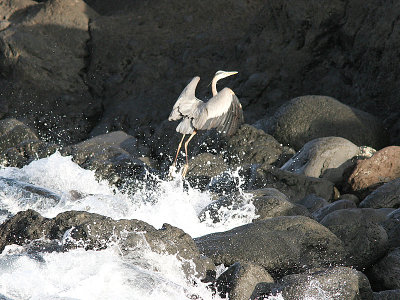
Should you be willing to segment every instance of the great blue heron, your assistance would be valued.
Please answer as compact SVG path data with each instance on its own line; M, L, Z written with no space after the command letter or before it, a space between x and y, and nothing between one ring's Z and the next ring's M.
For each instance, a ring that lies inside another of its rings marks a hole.
M188 159L187 148L188 144L198 130L208 130L214 128L226 135L230 136L235 133L238 128L243 122L243 114L242 107L237 97L232 90L226 87L217 93L216 85L218 80L239 73L235 71L230 72L224 71L217 71L212 81L212 91L213 97L206 103L195 97L195 91L200 79L198 76L194 77L181 93L173 107L172 111L168 119L170 121L182 120L177 126L176 131L184 135L179 144L173 166L175 166L177 158L186 134L191 134L185 143L186 164L182 173L183 178L188 170Z

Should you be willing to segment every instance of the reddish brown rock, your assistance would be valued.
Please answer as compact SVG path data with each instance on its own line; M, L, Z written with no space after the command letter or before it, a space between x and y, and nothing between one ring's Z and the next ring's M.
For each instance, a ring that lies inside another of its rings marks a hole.
M353 171L350 175L347 181L351 190L359 194L364 197L381 185L385 183L400 177L400 146L390 146L385 148L384 148L374 154L371 158L358 161Z

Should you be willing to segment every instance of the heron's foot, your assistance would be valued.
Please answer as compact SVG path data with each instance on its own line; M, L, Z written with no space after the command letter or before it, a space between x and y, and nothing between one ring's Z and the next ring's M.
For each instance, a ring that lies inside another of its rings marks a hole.
M187 164L185 164L182 172L182 178L185 178L186 175L188 170L189 165Z

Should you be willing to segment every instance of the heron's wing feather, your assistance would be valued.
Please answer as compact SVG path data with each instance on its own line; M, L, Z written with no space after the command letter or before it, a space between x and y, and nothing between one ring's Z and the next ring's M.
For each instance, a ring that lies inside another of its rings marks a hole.
M199 105L204 102L195 97L195 92L196 88L201 77L195 76L190 82L184 89L180 95L175 103L168 119L169 121L178 120L185 116L189 116L196 108Z
M228 135L232 135L243 122L243 112L239 100L232 90L225 88L206 103L199 105L192 115L193 119L192 123L195 128L201 130L206 130L214 128Z
M194 129L194 128L192 125L192 121L190 118L184 117L180 122L176 128L176 131L182 134L189 134L193 133Z

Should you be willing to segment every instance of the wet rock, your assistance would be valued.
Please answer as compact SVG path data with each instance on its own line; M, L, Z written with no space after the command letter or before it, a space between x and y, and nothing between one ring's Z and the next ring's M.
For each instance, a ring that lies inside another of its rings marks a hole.
M378 188L369 195L360 203L359 207L380 208L398 208L400 205L400 177L387 183Z
M40 197L48 199L52 205L56 205L61 199L61 196L47 189L24 182L20 181L11 178L1 177L0 175L0 187L4 190L6 186L11 187L17 189L19 194L21 194L20 198L29 198L31 202L33 202L33 198Z
M255 287L260 281L265 282L273 283L274 281L272 277L266 272L264 268L254 264L248 263L243 264L238 262L232 265L223 273L219 276L216 282L217 289L221 297L228 298L231 300L235 300L250 299L250 298Z
M21 143L28 141L38 141L39 139L32 129L27 126L23 123L13 118L9 118L0 120L0 152L4 152L10 148L14 147Z
M211 218L215 224L216 223L221 221L220 216L226 210L231 210L241 208L251 209L254 205L256 218L251 221L255 222L279 216L298 216L296 215L310 216L309 211L304 206L293 203L289 201L287 196L273 188L265 188L263 189L247 191L245 196L239 193L222 196L218 200L214 201L208 205L200 212L199 217L201 221L205 221L207 218Z
M178 228L165 224L161 229L157 230L152 226L140 220L115 220L101 215L77 211L69 211L62 213L51 219L43 217L32 209L18 213L13 217L0 225L0 252L6 245L15 244L23 245L33 240L42 238L53 240L58 240L62 243L65 250L78 247L82 247L86 249L105 249L110 242L118 242L122 251L129 254L129 249L143 245L148 245L152 251L174 255L183 261L184 270L188 276L196 274L203 279L206 275L206 269L214 267L210 260L201 255L191 237ZM194 270L191 266L189 260L193 260Z
M283 146L271 136L267 134L263 131L245 123L235 135L228 139L227 146L228 152L228 156L230 159L232 164L266 164L281 165L290 157L294 154L294 150Z
M279 280L276 284L272 284L262 283L258 284L252 295L251 299L259 299L265 296L271 296L280 294L282 298L286 300L309 299L367 299L372 300L373 294L370 284L366 276L362 273L354 269L343 267L336 267L327 269L312 270L299 274L288 275Z
M331 97L310 95L295 98L283 105L266 124L259 122L257 127L272 135L283 144L287 144L297 150L310 141L317 138L333 136L342 137L352 142L357 145L366 145L378 149L388 145L388 137L382 124L379 119L370 114L344 104Z
M389 290L378 292L374 292L373 295L373 300L395 300L399 299L400 295L400 289L396 290Z
M310 216L309 212L304 206L290 202L287 196L276 189L272 188L266 188L262 189L256 190L249 192L254 195L251 200L256 209L256 213L259 217L254 221L257 221L279 216L295 216L297 215Z
M347 200L338 200L330 204L319 209L312 214L315 220L319 222L327 215L334 211L342 209L355 208L357 207L355 203L353 201Z
M280 191L289 197L290 201L296 203L308 195L313 194L329 201L330 200L335 198L334 184L330 181L324 179L309 177L302 174L296 174L273 167L273 166L265 164L261 166L251 167L247 169L247 176L249 184L248 189L267 188L274 188Z
M335 183L340 183L343 179L343 174L346 169L353 165L352 158L360 153L359 147L344 138L338 137L321 137L308 142L288 161L280 169L285 170L299 174L303 174L307 176L327 179Z
M100 114L101 108L100 102L94 101L83 78L87 64L87 43L90 38L88 21L97 14L83 1L66 1L58 0L41 2L24 0L22 1L7 1L0 8L0 14L2 21L7 22L7 26L0 33L0 49L2 76L0 80L0 103L7 103L8 109L7 116L19 118L23 118L25 123L37 130L39 136L60 144L66 144L76 142L85 138Z
M372 287L376 290L389 290L400 289L400 248L396 248L391 251L383 258L375 264L368 270L367 274L370 280Z
M382 149L374 154L371 158L357 161L357 163L354 169L350 175L347 181L352 192L362 195L363 198L382 184L393 180L400 177L400 146L391 146Z
M215 264L221 264L230 265L238 261L254 263L263 267L271 274L278 274L282 275L295 270L303 270L308 268L324 266L339 263L345 256L345 251L341 241L329 230L312 219L302 216L291 216L289 217L277 217L237 227L225 232L212 233L195 239L197 245L202 253L213 259Z
M58 146L54 144L45 142L40 140L32 129L20 121L13 118L8 118L0 121L0 159L3 166L23 167L25 165L36 159L44 158L53 153L58 149Z
M63 150L63 154L73 156L73 160L81 166L85 168L95 170L97 175L108 180L113 184L119 184L130 178L138 176L144 176L147 168L145 164L138 157L148 154L147 148L140 145L137 139L121 131L117 131L94 137L77 144L67 147Z
M385 230L380 224L387 217L372 209L356 209L343 209L334 211L323 218L320 223L327 228L343 241L345 249L348 251L349 255L347 259L347 264L355 267L359 269L366 268L370 266L387 253L389 247L388 236Z
M192 186L199 188L203 190L209 185L212 178L221 174L229 169L227 164L221 155L214 155L210 153L203 153L198 155L189 161L188 173L187 174L187 179Z

